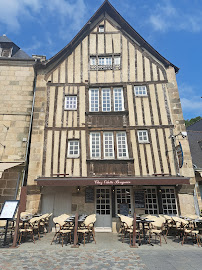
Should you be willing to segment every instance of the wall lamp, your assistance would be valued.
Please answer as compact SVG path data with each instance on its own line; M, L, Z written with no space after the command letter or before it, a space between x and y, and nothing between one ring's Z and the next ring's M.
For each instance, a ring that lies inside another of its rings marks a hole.
M79 193L80 189L80 186L77 186L77 190Z

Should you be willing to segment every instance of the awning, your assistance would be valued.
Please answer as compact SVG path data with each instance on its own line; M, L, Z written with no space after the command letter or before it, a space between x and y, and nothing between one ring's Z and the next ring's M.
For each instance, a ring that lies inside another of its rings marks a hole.
M40 177L34 181L36 181L38 186L99 186L106 185L110 186L117 185L156 185L178 185L185 184L190 185L189 178L174 176L160 176L162 177L156 176L157 177L150 176L152 177Z
M12 162L8 163L10 162L0 162L0 178L1 178L4 171L8 169L19 165L23 163Z

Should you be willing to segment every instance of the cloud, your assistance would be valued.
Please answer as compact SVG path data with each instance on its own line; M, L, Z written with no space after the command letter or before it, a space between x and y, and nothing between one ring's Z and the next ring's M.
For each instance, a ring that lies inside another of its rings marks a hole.
M162 0L161 3L157 3L152 11L152 14L150 14L148 22L153 28L155 31L159 31L163 32L167 31L171 29L176 31L185 30L183 31L196 32L201 32L202 30L202 13L201 9L193 8L187 11L185 10L176 8L171 2L171 0Z
M183 112L185 116L190 118L198 116L202 116L202 101L201 97L198 93L202 92L201 91L197 91L197 89L195 89L195 87L182 83L184 84L179 85L178 89L179 89L180 96Z

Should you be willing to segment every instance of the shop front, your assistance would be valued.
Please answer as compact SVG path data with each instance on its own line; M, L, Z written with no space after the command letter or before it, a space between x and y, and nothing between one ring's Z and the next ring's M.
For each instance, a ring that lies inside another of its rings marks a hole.
M41 186L41 192L42 196L41 201L41 212L53 212L53 217L65 213L71 213L88 214L96 213L96 220L95 227L97 232L115 232L116 230L118 218L117 214L131 215L135 212L140 215L145 214L162 214L175 215L180 214L180 206L178 202L178 186L189 184L189 179L182 177L161 177L111 178L84 178L76 177L72 178L56 177L50 178L40 178L36 179L37 185Z

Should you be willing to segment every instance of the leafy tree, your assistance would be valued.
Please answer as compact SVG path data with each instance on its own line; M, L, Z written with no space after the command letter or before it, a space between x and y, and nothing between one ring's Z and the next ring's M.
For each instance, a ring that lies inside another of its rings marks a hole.
M193 118L189 120L190 119L185 120L185 123L186 127L187 127L193 124L202 119L202 117L200 116Z

